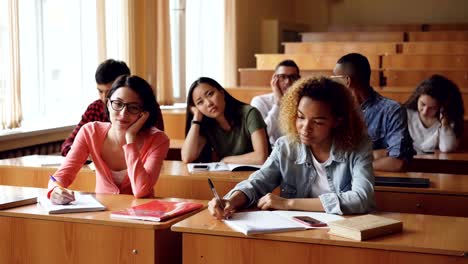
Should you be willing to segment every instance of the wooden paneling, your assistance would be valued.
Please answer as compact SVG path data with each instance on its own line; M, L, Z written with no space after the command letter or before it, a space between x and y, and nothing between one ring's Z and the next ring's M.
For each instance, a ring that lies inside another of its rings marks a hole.
M453 41L448 42L444 41L438 42L406 42L402 43L402 54L429 54L433 55L440 54L456 55L457 54L468 54L468 41Z
M285 49L285 54L325 54L329 53L334 54L340 54L345 55L349 53L360 53L364 55L376 55L393 54L397 53L397 47L398 43L386 42L290 42L284 43Z
M423 24L382 24L378 25L376 24L372 25L371 23L367 25L328 25L327 29L330 32L396 32L417 31L421 31Z
M271 88L269 87L241 87L243 88L237 87L233 87L235 88L225 88L229 94L230 94L235 98L249 105L252 99L252 98L258 95L262 95L267 93L271 93Z
M468 24L458 24L454 23L452 24L424 24L423 26L423 30L421 31L456 31L468 31ZM409 31L419 31L417 30L406 30Z
M328 41L365 41L396 42L400 42L404 41L405 32L306 32L302 34L302 42Z
M274 70L261 70L253 68L243 68L239 69L240 81L240 86L243 87L248 86L252 86L269 87L270 83ZM302 77L321 76L325 76L327 77L333 75L333 71L331 70L301 70L300 72ZM380 86L380 78L381 72L378 70L372 70L370 82L372 86Z
M343 55L337 54L316 55L298 54L256 54L257 64L257 69L275 69L278 63L284 60L289 59L294 60L298 66L302 70L331 70L335 67L336 63ZM377 55L370 55L366 57L369 61L371 69L380 69L380 57Z
M408 41L412 42L413 41L468 41L468 31L431 31L429 32L408 32Z
M382 57L382 68L387 69L398 69L411 70L415 69L422 70L422 69L429 70L437 70L468 69L468 55L387 55Z
M395 87L411 87L414 89L419 83L433 75L436 74L442 75L447 78L454 82L460 89L468 89L468 69L462 70L427 70L423 69L419 70L395 69L386 69L382 71L382 73L385 80L386 86Z

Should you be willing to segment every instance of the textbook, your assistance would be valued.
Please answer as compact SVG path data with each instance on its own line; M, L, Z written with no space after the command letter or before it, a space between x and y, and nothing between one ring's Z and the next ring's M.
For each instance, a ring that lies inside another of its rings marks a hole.
M80 212L102 211L106 209L106 207L96 200L92 195L88 194L81 194L75 191L75 200L69 204L63 205L58 205L54 204L45 196L41 196L37 199L42 208L49 214L75 213Z
M111 217L116 218L123 218L130 219L151 221L155 221L159 222L179 215L196 210L204 206L198 203L188 202L178 202L162 200L153 200L153 201L139 205L128 208L123 210L117 211L111 213Z
M33 204L37 203L37 197L43 192L42 189L27 187L5 186L0 186L0 210L5 209L16 207L24 205Z
M294 220L295 217L308 217L326 223L344 218L341 216L323 213L298 211L285 211L278 210L274 211L258 211L240 212L236 213L229 219L222 220L226 224L233 229L246 235L250 235L266 233L281 232L288 231L303 230L315 228L328 228L326 227L315 227L301 223L301 222Z
M375 179L375 186L386 186L407 187L415 187L426 188L430 187L430 180L427 178L416 178L394 177L384 177L380 176L380 177L376 176Z
M400 221L370 214L358 216L341 220L330 222L328 224L330 228L329 234L340 236L360 241L369 239L374 237L381 236L394 233L401 232L404 224Z
M254 171L260 169L262 165L258 165L238 164L229 163L217 162L213 162L209 163L188 163L187 166L188 170L191 174L193 172L206 171Z

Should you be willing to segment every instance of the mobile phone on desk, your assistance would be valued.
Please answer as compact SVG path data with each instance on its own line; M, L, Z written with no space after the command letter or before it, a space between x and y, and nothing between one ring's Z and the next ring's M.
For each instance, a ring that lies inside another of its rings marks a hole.
M208 170L209 168L209 166L205 164L197 164L193 166L193 169L196 170Z
M293 219L305 225L312 227L323 227L327 226L327 224L323 222L308 216L294 216Z

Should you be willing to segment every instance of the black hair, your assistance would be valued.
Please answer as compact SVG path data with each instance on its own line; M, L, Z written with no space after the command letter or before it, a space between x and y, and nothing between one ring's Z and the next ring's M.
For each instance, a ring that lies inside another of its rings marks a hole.
M404 104L406 108L418 111L417 103L421 95L427 95L437 100L441 109L443 107L443 113L449 122L454 124L454 131L457 137L461 137L463 133L464 119L463 121L464 113L463 99L459 89L455 83L441 75L435 74L419 83L415 90L410 97ZM439 115L440 111L436 114Z
M215 88L224 94L225 106L224 115L229 123L233 126L237 126L242 120L240 111L234 110L240 108L246 104L236 99L227 92L218 82L211 78L207 77L200 77L192 83L189 89L187 97L186 120L185 131L185 135L187 135L190 129L193 118L193 114L190 108L195 106L193 99L193 91L201 84L206 84L211 86ZM201 123L201 128L200 130L201 134L206 136L207 130L206 128L212 127L216 125L216 121L214 119L204 116L203 117ZM212 148L207 141L205 146L197 160L202 162L207 161L211 161Z
M159 104L157 102L153 90L150 85L147 81L140 77L135 75L131 76L127 75L122 75L116 79L108 93L107 97L105 110L107 115L109 116L109 113L107 105L107 101L109 101L111 97L114 92L121 88L126 87L137 93L142 103L143 110L148 112L149 116L145 123L142 127L142 130L147 129L155 125L155 124L162 123L162 116ZM159 129L164 130L162 129L158 127Z
M292 60L288 59L282 61L276 66L275 71L280 67L282 66L287 67L292 67L296 69L298 75L300 75L300 70L296 63Z
M358 83L364 86L369 86L370 84L371 68L368 59L364 56L358 53L350 53L343 56L337 61L337 64L342 64L345 74L358 81Z
M96 70L95 75L95 79L97 84L106 84L114 82L117 78L118 77L122 75L131 75L130 70L126 63L122 61L118 61L113 59L108 59L101 63Z

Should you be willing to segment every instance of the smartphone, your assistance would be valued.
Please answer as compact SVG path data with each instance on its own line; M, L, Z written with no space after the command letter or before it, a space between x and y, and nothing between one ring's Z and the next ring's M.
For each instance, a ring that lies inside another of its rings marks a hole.
M308 226L315 227L323 227L327 226L327 224L323 222L308 216L296 216L292 218L299 222Z
M208 170L209 168L209 166L205 164L197 164L193 166L193 169L196 170Z

